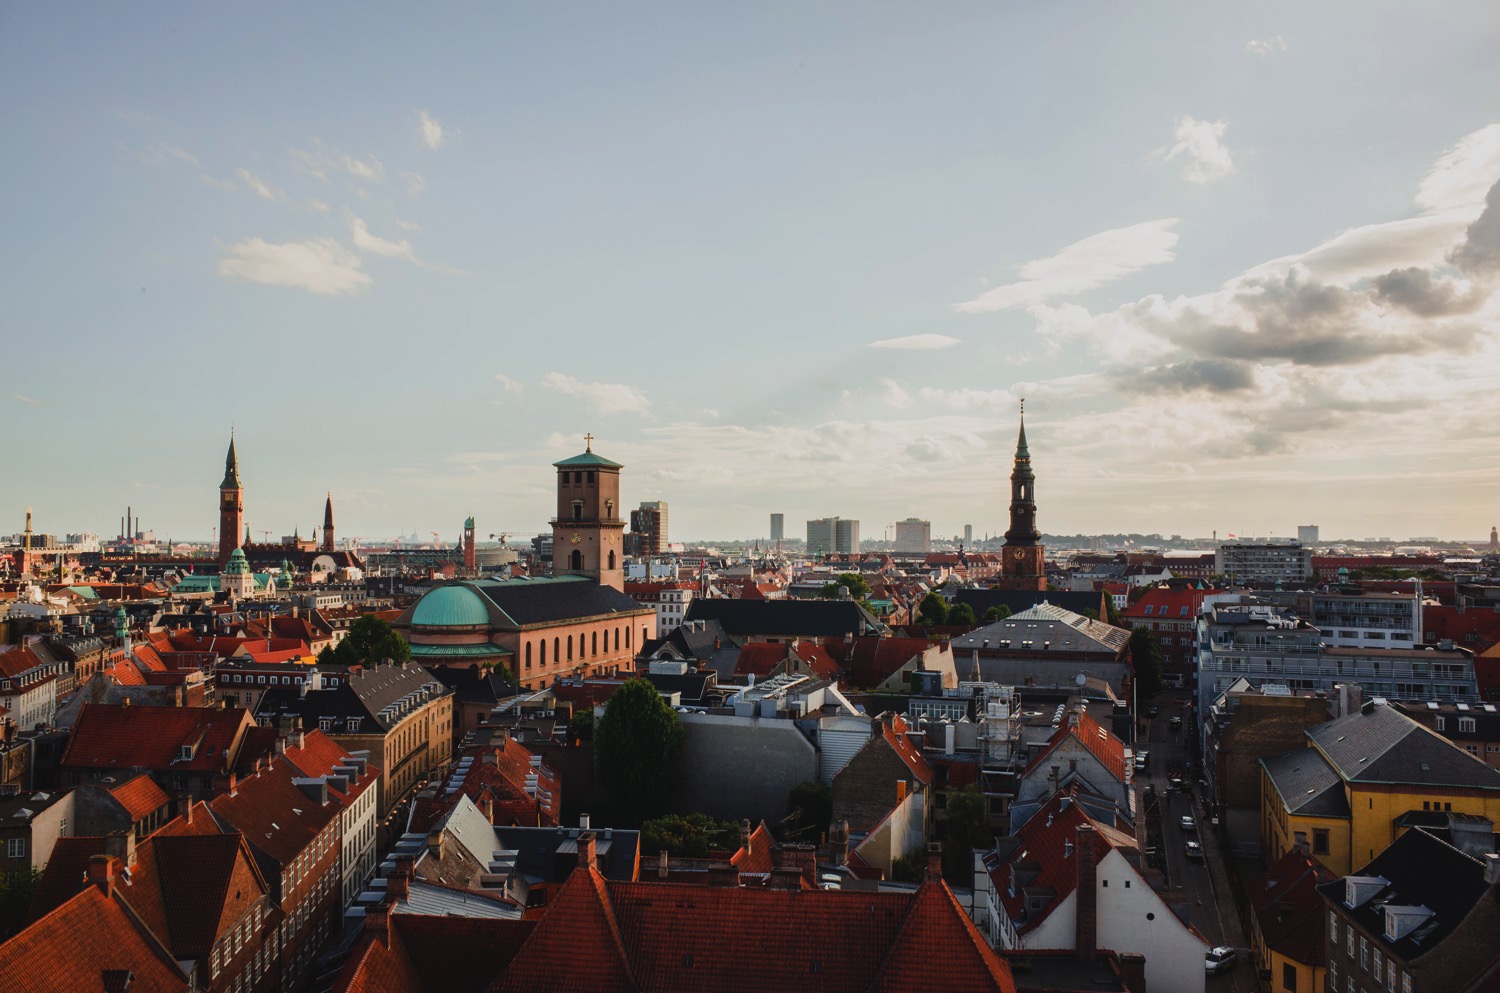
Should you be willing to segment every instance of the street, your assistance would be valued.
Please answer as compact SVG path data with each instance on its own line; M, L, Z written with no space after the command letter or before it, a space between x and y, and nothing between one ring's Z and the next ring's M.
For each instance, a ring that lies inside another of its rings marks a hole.
M1146 731L1136 748L1149 750L1148 769L1136 777L1139 817L1139 836L1145 839L1146 850L1157 849L1148 863L1161 870L1166 878L1165 898L1174 903L1185 903L1189 909L1189 921L1213 946L1228 945L1238 950L1238 960L1232 969L1207 979L1207 989L1213 993L1252 993L1258 989L1245 926L1241 925L1221 852L1221 840L1199 804L1197 764L1184 743L1192 722L1191 712L1182 705L1191 699L1187 691L1163 691L1153 702L1159 709L1158 717L1146 719ZM1190 858L1185 850L1188 839L1201 844L1203 858ZM1196 830L1186 832L1181 825L1183 815L1192 816ZM1181 790L1173 790L1169 784L1174 772L1182 777ZM1180 728L1172 727L1172 717L1183 717Z

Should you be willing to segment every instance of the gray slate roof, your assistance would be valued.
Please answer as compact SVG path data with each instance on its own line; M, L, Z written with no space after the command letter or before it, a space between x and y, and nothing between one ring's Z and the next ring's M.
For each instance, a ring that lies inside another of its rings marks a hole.
M1343 782L1336 771L1318 751L1309 748L1302 749L1263 759L1261 763L1291 813L1313 816L1349 818L1351 814L1343 788Z
M1123 650L1130 638L1130 632L1090 618L1050 603L1042 603L952 640L952 646L956 659L960 653L975 650L1003 650L1008 652L1045 651L1101 652L1115 655Z
M1500 772L1465 752L1392 707L1371 703L1358 712L1308 730L1307 738L1345 779L1356 782L1434 785L1500 790Z
M515 627L615 614L626 615L654 615L654 608L641 604L612 587L602 585L583 577L560 578L548 580L480 581L468 584L493 604Z

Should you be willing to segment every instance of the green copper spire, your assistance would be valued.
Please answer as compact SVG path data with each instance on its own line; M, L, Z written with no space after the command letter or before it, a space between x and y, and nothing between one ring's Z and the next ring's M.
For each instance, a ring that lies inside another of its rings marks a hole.
M247 546L251 544L251 531L248 523L247 523L244 537L243 546Z
M1020 426L1015 459L1020 460L1024 459L1029 460L1029 451L1025 432L1024 421L1024 397L1020 402Z
M238 464L233 435L232 433L226 458L226 470L221 489L242 489L238 473Z

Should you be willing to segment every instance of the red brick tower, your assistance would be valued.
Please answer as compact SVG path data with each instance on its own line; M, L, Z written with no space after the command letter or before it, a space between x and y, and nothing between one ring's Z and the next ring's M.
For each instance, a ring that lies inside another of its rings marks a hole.
M220 512L218 561L221 566L227 563L232 552L238 547L244 512L243 489L238 472L238 465L234 439L232 433L226 458L225 474L220 486Z
M599 583L624 591L623 544L624 522L619 513L621 465L591 452L592 435L587 435L585 453L553 464L558 469L557 514L553 521L553 574L559 576L571 574L591 577Z
M1010 526L1005 535L1006 541L1002 553L1001 575L995 585L1003 589L1045 591L1047 587L1041 536L1036 526L1035 477L1031 465L1024 425L1024 401L1022 401L1020 426L1011 483Z
M467 575L475 575L477 571L477 560L475 540L475 518L471 515L464 521L462 546L463 556L463 567Z

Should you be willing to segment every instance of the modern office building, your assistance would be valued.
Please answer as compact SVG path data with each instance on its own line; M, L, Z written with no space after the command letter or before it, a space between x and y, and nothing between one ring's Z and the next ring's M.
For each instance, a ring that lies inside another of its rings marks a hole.
M1312 574L1311 552L1300 540L1288 538L1266 538L1262 539L1233 539L1219 544L1215 554L1215 572L1237 583L1268 582L1300 582Z
M926 554L932 550L930 521L913 518L908 518L895 523L894 552L900 552Z
M780 542L784 540L784 521L785 515L782 513L772 513L770 516L770 540L773 542Z
M643 556L659 556L668 549L668 504L664 501L649 501L640 503L639 508L630 512L630 524L636 554Z
M836 517L829 517L806 522L806 548L808 554L814 556L829 554L859 553L860 547L860 521Z
M1319 542L1319 526L1315 524L1313 525L1299 525L1297 529L1297 540L1304 545L1311 545Z

